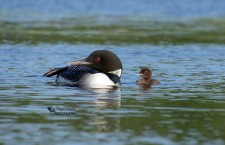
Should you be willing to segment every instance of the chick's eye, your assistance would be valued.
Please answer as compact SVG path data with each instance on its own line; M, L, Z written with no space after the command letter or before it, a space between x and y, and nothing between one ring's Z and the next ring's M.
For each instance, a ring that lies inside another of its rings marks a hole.
M99 63L101 60L101 58L100 57L96 57L95 59L95 63Z

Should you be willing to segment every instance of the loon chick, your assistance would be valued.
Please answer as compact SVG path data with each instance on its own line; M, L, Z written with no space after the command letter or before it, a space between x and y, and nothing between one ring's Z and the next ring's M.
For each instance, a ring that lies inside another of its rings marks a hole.
M57 68L52 69L43 75L43 76L47 77L51 77L55 75L56 75L56 82L59 83L64 83L72 85L76 85L91 88L104 88L119 87L120 85L120 78L122 74L122 68L123 70L122 64L120 60L117 55L112 52L108 50L97 50L93 52L88 56L88 57L82 60L78 61L70 62L70 66L63 67Z
M148 68L144 67L146 68L142 68L139 73L138 75L142 77L142 78L136 81L136 84L139 85L149 85L156 84L160 84L160 82L152 78L152 71Z

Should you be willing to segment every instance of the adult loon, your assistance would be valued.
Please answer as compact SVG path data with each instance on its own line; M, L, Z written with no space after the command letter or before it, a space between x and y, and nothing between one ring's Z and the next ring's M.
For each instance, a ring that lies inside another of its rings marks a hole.
M67 84L80 86L90 88L104 88L119 87L120 85L120 78L122 74L122 68L123 70L122 64L120 60L117 55L112 52L108 50L97 50L93 52L92 52L88 57L82 60L71 62L70 61L70 66L55 68L50 70L42 76L49 77L51 77L55 75L56 75L56 82L59 83L65 83Z

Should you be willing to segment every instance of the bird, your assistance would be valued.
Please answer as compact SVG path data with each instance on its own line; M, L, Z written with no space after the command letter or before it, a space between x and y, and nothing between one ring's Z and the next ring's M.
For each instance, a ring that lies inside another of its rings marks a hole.
M140 77L141 75L141 79L137 80L136 83L138 85L147 85L160 84L160 82L152 78L152 72L149 68L145 67L143 68L142 68L138 74Z
M47 77L51 77L55 75L56 75L56 82L66 84L79 86L89 88L103 88L120 87L120 78L122 74L123 68L121 61L117 55L112 52L108 50L94 50L89 56L84 59L78 61L74 61L69 63L71 65L64 67L62 67L54 68L45 73L43 76Z

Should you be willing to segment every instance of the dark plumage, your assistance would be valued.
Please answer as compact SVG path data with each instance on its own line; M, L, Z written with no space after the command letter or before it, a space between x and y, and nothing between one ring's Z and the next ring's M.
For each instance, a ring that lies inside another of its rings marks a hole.
M136 81L136 84L139 85L149 85L156 84L160 84L160 82L152 78L152 71L148 68L142 68L139 73L138 76L139 74L142 78Z
M56 83L59 78L60 77L61 77L69 81L79 83L80 79L87 73L93 74L95 73L99 73L99 71L98 71L86 66L66 66L68 67L64 67L56 68L52 69L43 75L43 76L50 77L56 75L57 75Z

